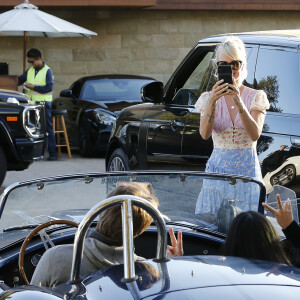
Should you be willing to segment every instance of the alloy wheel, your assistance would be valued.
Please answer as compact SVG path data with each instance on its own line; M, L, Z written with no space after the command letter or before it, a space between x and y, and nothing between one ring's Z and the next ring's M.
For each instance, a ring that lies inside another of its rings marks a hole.
M109 171L126 171L126 170L125 166L123 162L119 157L115 157L111 162L110 166L109 167Z

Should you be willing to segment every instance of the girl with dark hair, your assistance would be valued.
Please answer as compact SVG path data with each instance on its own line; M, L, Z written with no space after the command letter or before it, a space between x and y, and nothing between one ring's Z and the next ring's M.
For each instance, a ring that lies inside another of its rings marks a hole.
M279 237L272 225L262 214L251 211L243 212L236 216L231 225L223 248L223 255L265 260L282 263L290 265L291 264L280 242Z

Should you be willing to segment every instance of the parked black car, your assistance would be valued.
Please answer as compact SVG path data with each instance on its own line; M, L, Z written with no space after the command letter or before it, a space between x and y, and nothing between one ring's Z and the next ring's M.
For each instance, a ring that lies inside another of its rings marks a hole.
M216 45L226 38L226 35L217 35L199 41L179 66L165 86L160 82L150 83L142 89L143 99L150 103L133 106L122 111L117 120L111 136L106 156L106 164L107 170L150 169L174 169L202 170L212 151L212 140L203 140L199 133L200 115L193 106L202 92L210 91L215 82L214 69L211 63ZM273 184L290 185L295 182L297 167L289 167L289 163L281 169L277 162L271 163L271 157L280 149L284 149L285 156L282 156L282 164L292 157L300 157L300 108L299 95L300 89L299 62L300 32L296 30L253 32L233 34L241 38L245 43L248 55L248 76L244 84L256 89L263 89L267 94L271 106L266 117L262 136L258 142L257 149L260 162L262 167L264 178L269 178L266 183L268 189ZM292 188L297 191L296 185ZM293 164L298 162L294 159Z
M35 160L43 157L45 145L45 125L44 110L42 105L30 105L29 100L23 93L7 90L0 90L0 186L4 180L7 171L12 170L24 170ZM10 98L16 98L15 102L8 100Z
M71 85L69 89L61 91L60 96L53 101L52 105L53 109L66 109L67 113L65 119L70 145L73 148L79 148L81 156L88 156L103 153L106 149L113 123L116 119L119 112L125 107L142 102L140 91L142 86L155 80L153 78L133 75L96 75L83 77L79 79Z

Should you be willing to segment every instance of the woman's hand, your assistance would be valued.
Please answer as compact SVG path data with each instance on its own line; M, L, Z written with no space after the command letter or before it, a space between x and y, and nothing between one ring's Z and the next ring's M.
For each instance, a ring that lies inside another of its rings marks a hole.
M178 231L177 238L177 240L174 233L173 228L169 228L169 234L172 246L168 245L167 248L167 257L168 257L182 256L183 254L182 234L182 232L180 231Z
M288 200L282 205L281 199L279 194L276 195L278 206L278 211L267 204L266 203L262 203L265 209L269 210L272 214L273 213L276 218L278 223L282 228L283 229L287 228L292 222L293 221L293 217L291 203L290 199L286 199Z
M228 94L228 83L223 83L224 80L222 78L220 81L216 82L216 83L213 87L210 96L210 100L213 104L217 102L219 98L223 96Z
M223 83L224 81L223 79L219 81L213 86L212 90L209 95L209 98L206 105L205 110L203 114L201 114L199 131L201 136L204 140L208 139L211 135L213 130L215 114L216 110L216 103L220 98L221 97L229 94L228 91L228 83Z

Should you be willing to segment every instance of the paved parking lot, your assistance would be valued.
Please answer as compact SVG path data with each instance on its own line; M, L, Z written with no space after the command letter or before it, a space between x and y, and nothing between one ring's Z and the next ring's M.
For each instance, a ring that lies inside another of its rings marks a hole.
M30 168L23 171L8 171L2 186L0 188L0 193L2 193L5 188L11 184L15 182L19 182L37 178L60 175L80 173L95 172L100 172L105 171L105 162L104 158L82 158L77 154L72 152L72 157L73 158L69 159L66 153L62 153L62 158L57 161L45 161L47 160L36 161L28 167Z

